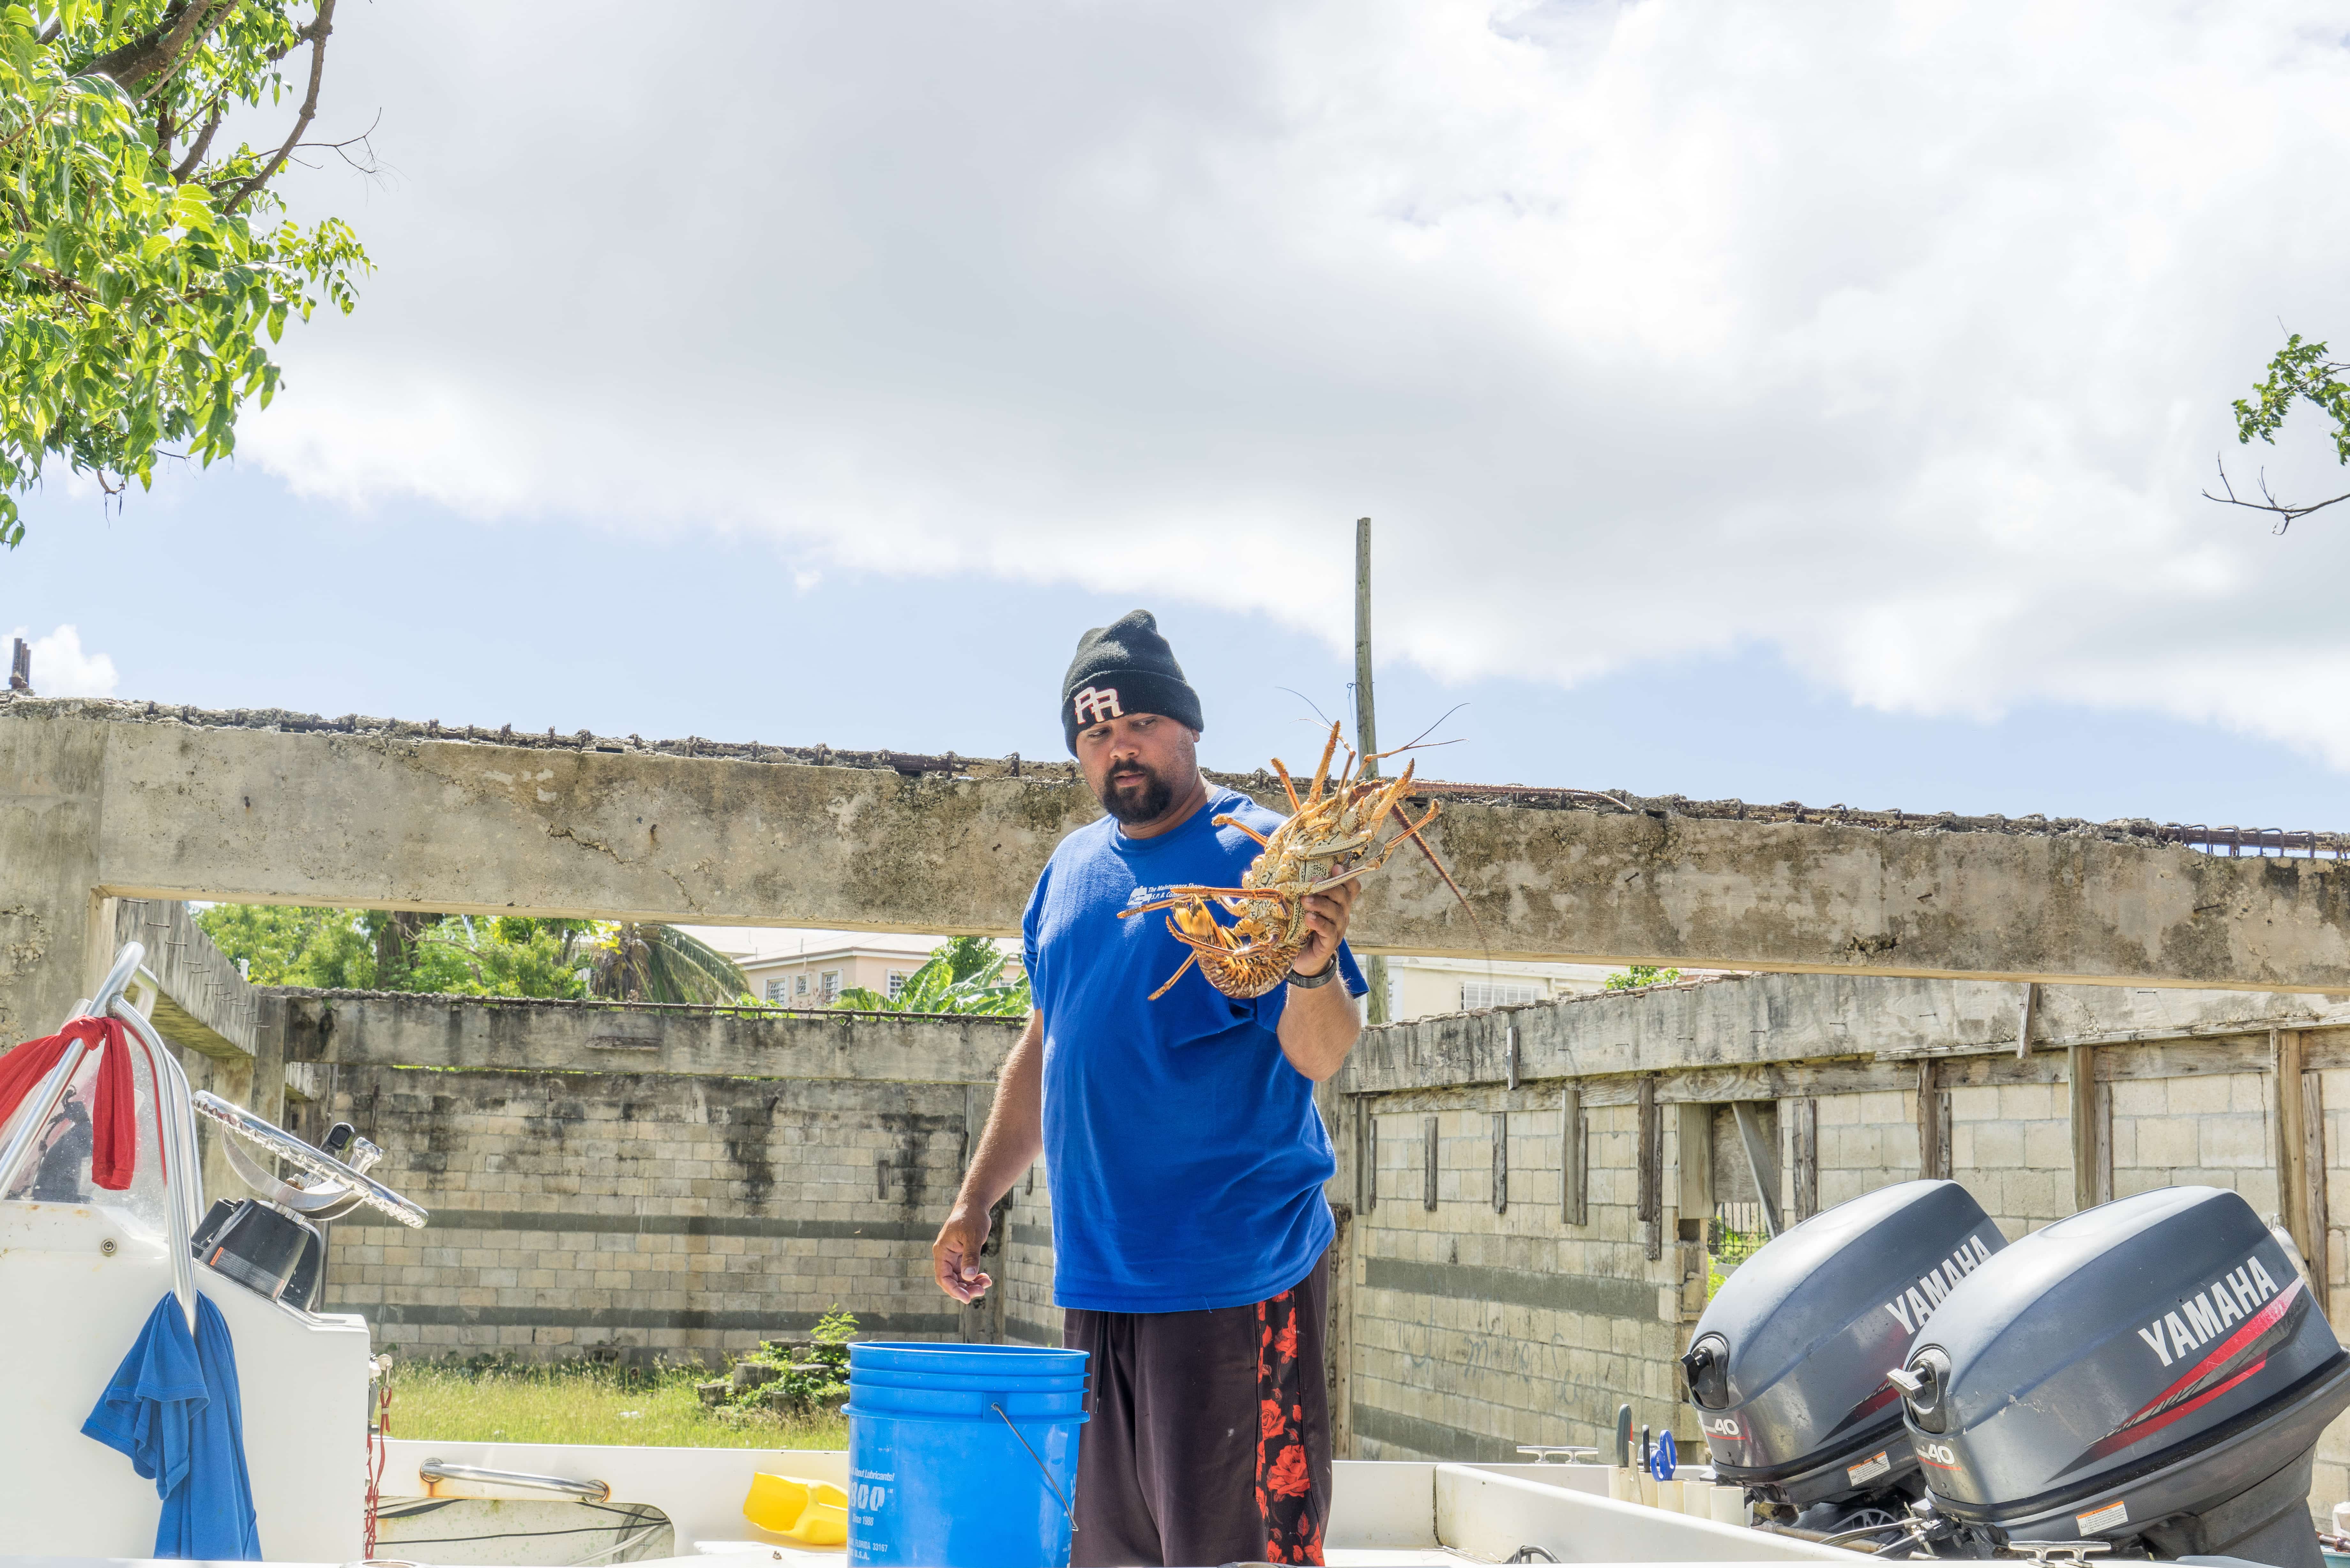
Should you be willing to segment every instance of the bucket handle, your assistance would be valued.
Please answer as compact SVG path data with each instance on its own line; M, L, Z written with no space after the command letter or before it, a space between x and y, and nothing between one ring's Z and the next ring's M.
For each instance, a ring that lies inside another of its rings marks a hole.
M1048 1490L1062 1506L1075 1531L1073 1509L1062 1494L1043 1460L1038 1457L999 1402L991 1401L989 1407L1002 1419L1038 1469Z

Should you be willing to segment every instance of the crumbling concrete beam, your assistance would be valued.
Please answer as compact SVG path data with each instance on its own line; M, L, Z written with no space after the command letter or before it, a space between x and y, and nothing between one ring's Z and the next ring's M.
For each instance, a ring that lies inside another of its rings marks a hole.
M189 722L135 705L0 698L0 917L18 971L31 950L78 955L85 929L70 906L100 896L219 898L418 909L1008 934L1052 846L1098 809L1060 766L1040 777L997 763L954 774L687 754L582 736L577 747L436 739L418 725L291 730ZM2350 992L2350 861L2226 857L2108 831L2011 825L2004 831L1953 830L1940 819L1756 820L1566 794L1535 803L1453 799L1430 834L1477 919L1408 850L1371 882L1355 932L1364 950L1845 973ZM1253 775L1234 781L1279 805L1277 785Z

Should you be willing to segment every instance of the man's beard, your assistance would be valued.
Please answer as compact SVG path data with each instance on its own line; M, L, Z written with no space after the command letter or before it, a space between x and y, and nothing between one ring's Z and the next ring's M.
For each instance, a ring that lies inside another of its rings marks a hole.
M1106 776L1098 797L1108 815L1120 823L1128 826L1151 822L1165 815L1172 803L1173 786L1158 774L1137 763L1118 765ZM1142 782L1139 788L1120 789L1120 785L1138 776Z

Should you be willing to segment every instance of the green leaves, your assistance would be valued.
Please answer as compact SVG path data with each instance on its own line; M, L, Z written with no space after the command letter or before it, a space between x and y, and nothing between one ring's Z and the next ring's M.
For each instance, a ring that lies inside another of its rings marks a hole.
M51 462L96 477L109 493L151 482L158 456L182 456L205 464L234 452L236 417L248 399L274 397L281 374L264 344L279 341L289 316L306 320L322 302L348 314L369 261L351 229L336 218L311 226L255 221L282 208L264 184L232 211L224 208L272 158L245 146L192 160L176 143L225 109L272 102L284 87L280 62L304 43L322 47L325 34L295 18L293 0L195 0L195 11L161 0L65 0L50 7L0 5L0 544L18 544L25 530L15 495L37 483Z
M1031 1008L1030 987L1024 976L1013 982L1003 979L1008 961L993 942L982 937L955 937L934 950L929 961L909 976L894 1000L865 987L846 990L834 1005L845 1010L1021 1016Z
M2296 400L2305 400L2320 409L2334 423L2334 438L2338 462L2350 465L2350 384L2339 379L2339 373L2350 368L2350 364L2327 361L2328 345L2324 342L2304 343L2300 334L2292 334L2285 346L2272 359L2265 380L2255 387L2253 400L2238 400L2233 403L2241 444L2256 437L2272 443Z

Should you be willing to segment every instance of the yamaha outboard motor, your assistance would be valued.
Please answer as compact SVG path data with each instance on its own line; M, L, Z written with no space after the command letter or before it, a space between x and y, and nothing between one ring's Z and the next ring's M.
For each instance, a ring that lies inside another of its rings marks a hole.
M2350 1363L2291 1255L2233 1190L2166 1188L2084 1211L2024 1238L1958 1284L1918 1336L1899 1375L1906 1418L1938 1513L1979 1552L2012 1542L2104 1541L2122 1553L2229 1555L2286 1568L2322 1568L2307 1504L2312 1449L2324 1426L2350 1402Z
M1899 1516L1923 1490L1889 1372L1901 1365L1916 1334L1960 1281L1983 1266L2005 1243L1998 1228L1964 1188L1950 1180L1921 1180L1886 1188L1823 1212L1769 1242L1736 1269L1709 1303L1681 1364L1721 1483L1742 1485L1765 1514L1814 1530L1833 1531Z

